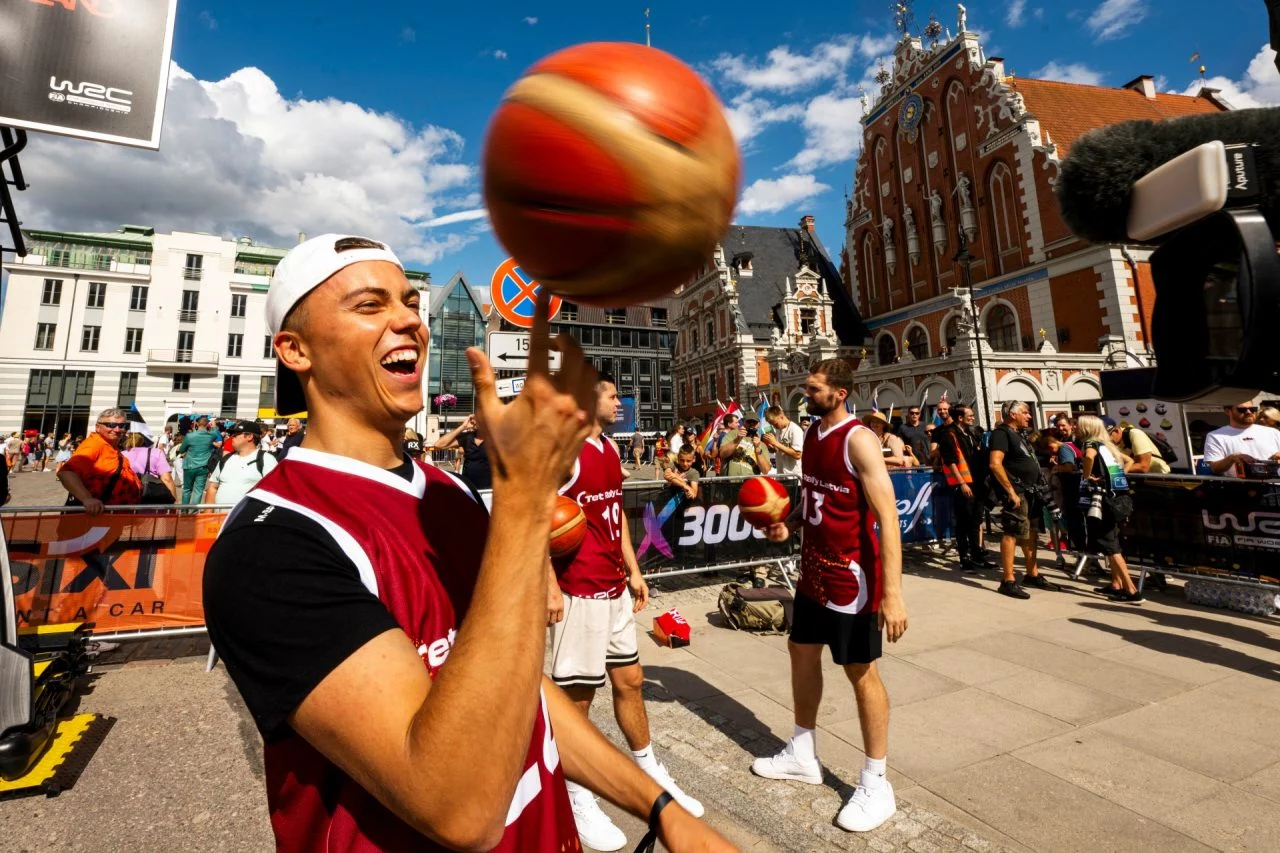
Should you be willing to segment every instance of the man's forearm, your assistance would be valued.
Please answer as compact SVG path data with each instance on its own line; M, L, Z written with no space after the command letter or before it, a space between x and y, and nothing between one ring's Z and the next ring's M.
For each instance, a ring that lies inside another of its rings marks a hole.
M991 472L1001 486L1008 492L1014 491L1012 484L1002 463L994 460L990 462L990 468Z
M548 679L544 679L543 688L554 733L566 778L585 787L641 819L647 819L653 804L663 789L617 747L602 735L565 693Z
M77 499L82 504L92 497L77 474L65 468L56 475L56 476L69 493Z
M1221 459L1208 462L1211 472L1216 475L1221 474L1230 468L1235 464L1235 457L1232 455Z

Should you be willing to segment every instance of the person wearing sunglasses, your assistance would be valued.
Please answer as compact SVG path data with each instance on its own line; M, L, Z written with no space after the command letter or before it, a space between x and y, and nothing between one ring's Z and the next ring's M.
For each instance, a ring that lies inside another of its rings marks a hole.
M96 515L102 512L105 505L124 505L139 504L141 497L141 482L122 452L123 441L127 437L130 425L128 414L120 407L104 410L98 417L95 429L79 446L56 475L69 494L67 506L84 506L87 515Z
M1256 461L1280 461L1280 432L1256 423L1258 405L1250 400L1238 404L1223 407L1229 421L1228 425L1211 432L1206 436L1203 458L1214 475L1244 477L1244 464Z

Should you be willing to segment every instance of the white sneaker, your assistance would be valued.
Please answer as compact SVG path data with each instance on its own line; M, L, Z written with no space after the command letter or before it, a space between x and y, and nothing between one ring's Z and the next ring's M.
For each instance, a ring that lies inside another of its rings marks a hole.
M866 784L869 774L865 770L861 772L860 784L837 816L836 823L840 828L853 832L868 832L881 825L896 813L896 800L891 786L887 779L881 781L879 785L870 788Z
M752 772L759 776L772 779L801 781L810 784L822 784L822 767L817 759L802 759L795 755L792 742L788 742L781 752L771 757L756 758L751 767Z
M701 818L705 812L704 806L697 800L682 791L669 774L664 765L658 764L655 770L647 770L648 775L662 787L666 792L670 794L682 808L696 818Z
M571 792L570 800L577 830L583 845L603 853L619 850L626 845L626 836L603 811L590 791Z

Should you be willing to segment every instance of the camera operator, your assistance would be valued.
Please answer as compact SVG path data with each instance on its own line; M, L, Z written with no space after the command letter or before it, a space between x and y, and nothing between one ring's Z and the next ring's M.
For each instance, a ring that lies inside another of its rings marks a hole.
M1223 407L1229 421L1228 425L1211 432L1206 436L1203 458L1214 475L1244 477L1246 464L1258 461L1280 461L1280 431L1256 424L1258 405L1251 400L1237 404Z
M1001 594L1020 599L1030 598L1024 584L1046 590L1058 589L1038 572L1036 534L1045 499L1039 462L1024 433L1029 428L1032 418L1029 406L1024 402L1010 401L1002 406L1003 423L992 431L989 441L989 464L992 475L1003 490L1001 522L1002 529L1001 550L1002 580L998 590ZM1020 584L1016 579L1014 569L1015 549L1019 542L1022 546L1025 566L1024 578Z

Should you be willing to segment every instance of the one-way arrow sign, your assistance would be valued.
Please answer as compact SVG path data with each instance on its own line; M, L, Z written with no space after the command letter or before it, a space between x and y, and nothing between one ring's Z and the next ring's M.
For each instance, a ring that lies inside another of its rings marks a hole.
M526 333L498 332L490 332L487 337L487 354L496 369L527 369L530 350L530 335ZM555 371L560 369L561 353L552 351L550 355L550 370Z

